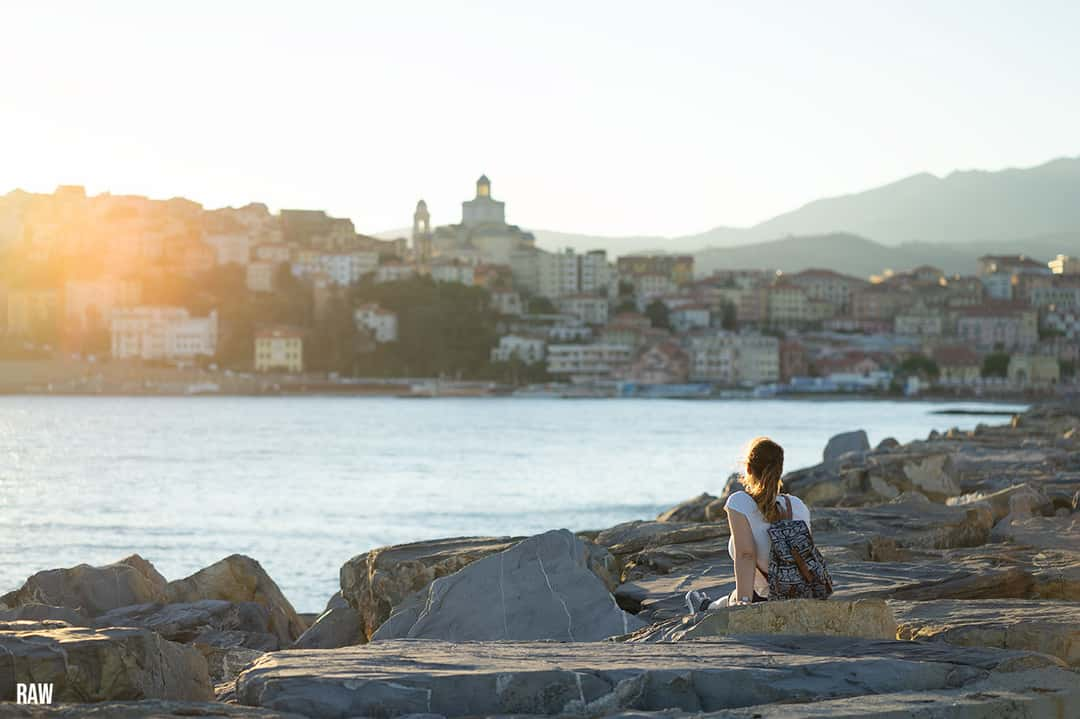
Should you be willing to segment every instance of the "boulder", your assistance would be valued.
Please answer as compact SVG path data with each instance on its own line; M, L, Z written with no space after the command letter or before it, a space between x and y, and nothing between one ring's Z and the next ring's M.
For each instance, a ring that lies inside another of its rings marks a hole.
M34 574L19 589L0 597L0 605L16 608L29 604L41 604L72 609L87 617L95 617L118 607L165 600L165 595L161 577L148 562L136 554L114 564L98 567L82 564L74 567L48 570Z
M873 451L878 452L887 452L899 448L901 445L898 440L892 437L888 437L880 441Z
M719 538L726 540L730 532L727 523L687 523L648 521L630 521L602 531L597 536L596 543L607 548L615 556L621 558L636 554L642 550L670 545L684 544Z
M712 637L767 634L837 636L873 639L896 639L897 622L887 603L883 599L833 600L796 599L783 601L771 601L745 606L719 608L644 628L624 638L629 642L657 641L680 641Z
M870 448L868 437L864 429L838 434L830 438L823 452L823 461L827 463L835 461L843 455L853 452L867 452Z
M0 624L0 653L9 656L12 661L0 663L0 701L15 701L15 683L40 682L53 683L55 702L96 702L112 700L165 699L204 701L213 697L205 659L195 648L168 641L155 632L139 628L117 628L99 629L69 626L61 622L14 622Z
M240 672L252 664L266 653L259 650L246 648L241 646L226 646L220 644L197 644L196 648L202 653L207 663L209 676L212 684L216 687L223 684L235 681Z
M277 637L281 646L287 646L300 636L306 627L295 610L260 564L250 557L234 554L183 579L169 582L166 588L167 602L172 603L189 603L204 600L224 600L238 604L252 602L264 608L269 615L268 630Z
M553 530L524 540L508 549L477 561L450 575L441 577L403 602L372 637L372 641L400 638L436 639L450 641L516 640L553 639L574 642L589 642L628 632L643 626L643 622L620 609L605 586L589 567L589 550L585 543L567 530Z
M515 538L466 537L418 542L375 549L352 558L341 567L340 574L341 594L350 606L357 612L364 637L369 638L390 615L392 610L408 596L430 584L434 579L451 574L481 558L506 549L520 540Z
M947 499L946 504L950 506L961 506L978 502L985 502L990 506L994 522L997 523L1010 514L1021 509L1020 502L1027 508L1027 517L1034 513L1043 514L1048 513L1052 506L1052 502L1037 489L1026 483L1021 483L1004 489L989 493L979 492L970 493Z
M315 621L296 641L291 648L298 649L329 649L365 643L366 639L363 633L359 615L344 599L339 591L329 601L326 609Z
M702 522L706 521L705 507L718 498L707 493L703 493L693 498L688 500L660 514L656 519L660 522Z
M120 608L99 616L94 622L95 627L143 627L159 633L168 640L184 643L214 644L214 636L229 645L264 651L280 649L279 637L270 631L269 623L270 617L266 608L254 602L235 603L223 600L206 599L201 601L170 604L152 603Z
M259 707L248 707L217 702L199 702L152 699L135 701L112 701L92 703L33 705L0 704L0 719L305 719L303 715L276 711Z
M955 646L943 643L882 641L842 637L761 636L719 637L688 646L672 643L614 643L385 641L330 651L290 650L266 655L239 675L235 697L240 704L304 713L314 719L422 714L450 717L508 715L620 716L632 711L717 712L742 707L774 704L809 707L827 698L858 697L905 692L910 698L978 688L989 695L1016 673L1024 674L1013 682L1031 682L1033 672L1044 678L1033 686L1076 691L1075 675L1054 657L1033 653Z
M1013 599L988 599L984 600L940 600L920 602L890 602L899 622L897 639L940 641L963 646L979 646L1034 651L1055 656L1075 667L1080 667L1080 602L1037 601Z
M84 616L79 612L67 607L62 607L40 604L24 604L12 609L0 609L0 622L25 621L36 621L53 620L62 621L73 626L91 626L92 621Z

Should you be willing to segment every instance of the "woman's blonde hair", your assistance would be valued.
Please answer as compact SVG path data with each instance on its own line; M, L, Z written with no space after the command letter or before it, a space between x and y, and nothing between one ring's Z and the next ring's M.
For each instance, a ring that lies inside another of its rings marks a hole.
M760 437L752 441L746 456L746 473L743 480L744 489L755 501L764 518L771 523L781 519L782 513L776 500L782 488L781 478L783 473L784 451L778 444L766 437Z

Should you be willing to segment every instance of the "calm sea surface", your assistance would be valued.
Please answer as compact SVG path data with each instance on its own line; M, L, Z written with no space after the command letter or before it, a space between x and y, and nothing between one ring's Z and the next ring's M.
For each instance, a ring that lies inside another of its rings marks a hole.
M0 593L13 589L34 571L79 563L106 564L138 551L168 578L181 578L235 551L258 559L300 611L319 611L338 586L338 569L350 557L377 546L454 535L525 535L551 528L602 528L630 519L649 518L673 504L704 491L717 492L751 438L766 433L785 445L789 470L820 461L823 445L836 432L864 427L873 444L890 435L902 441L925 437L930 430L1008 419L930 414L951 405L907 402L482 399L405 400L386 398L61 398L0 396Z

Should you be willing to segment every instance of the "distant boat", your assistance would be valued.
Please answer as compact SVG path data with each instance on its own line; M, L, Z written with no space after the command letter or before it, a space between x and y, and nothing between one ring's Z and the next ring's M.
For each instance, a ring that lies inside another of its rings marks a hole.
M186 386L185 393L188 395L215 394L220 393L221 389L219 384L211 382L205 382L201 383L193 383Z

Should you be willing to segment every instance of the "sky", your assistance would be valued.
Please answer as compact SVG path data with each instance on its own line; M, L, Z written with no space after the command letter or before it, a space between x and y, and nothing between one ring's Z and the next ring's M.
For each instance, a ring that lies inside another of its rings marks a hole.
M0 194L16 188L49 193L59 184L83 184L92 193L185 196L212 208L261 201L273 208L313 208L354 219L358 231L371 233L409 225L417 198L426 198L435 224L455 223L481 172L492 178L492 195L507 202L508 220L523 227L607 235L682 235L721 225L748 226L817 198L859 191L916 173L1034 166L1056 157L1080 155L1079 3L1046 1L714 2L447 2L116 2L35 2L0 5Z

